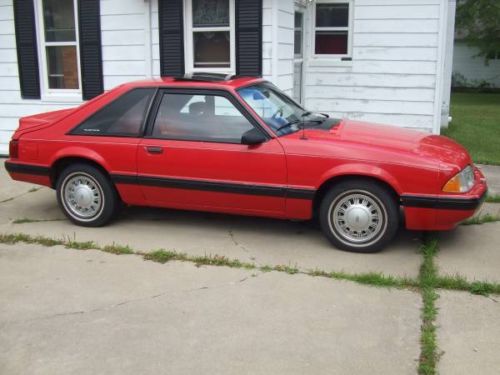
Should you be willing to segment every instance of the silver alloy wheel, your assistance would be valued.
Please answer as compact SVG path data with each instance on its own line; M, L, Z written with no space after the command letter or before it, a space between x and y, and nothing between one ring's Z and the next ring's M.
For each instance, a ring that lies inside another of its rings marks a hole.
M332 232L338 240L348 245L358 247L364 247L369 246L376 242L385 232L387 227L387 213L385 207L379 199L367 191L357 190L352 190L346 192L335 199L329 207L328 219L330 228Z
M71 216L77 220L82 221L92 221L101 214L104 208L104 195L101 187L95 178L88 174L83 172L75 172L70 174L64 179L60 193L64 207Z

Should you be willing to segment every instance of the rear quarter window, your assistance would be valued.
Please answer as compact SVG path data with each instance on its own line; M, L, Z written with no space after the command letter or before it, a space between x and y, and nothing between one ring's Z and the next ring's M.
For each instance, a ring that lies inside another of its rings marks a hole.
M102 108L83 122L70 132L70 134L77 135L93 135L124 136L133 137L141 134L147 113L152 99L155 92L155 88L140 88L129 91Z

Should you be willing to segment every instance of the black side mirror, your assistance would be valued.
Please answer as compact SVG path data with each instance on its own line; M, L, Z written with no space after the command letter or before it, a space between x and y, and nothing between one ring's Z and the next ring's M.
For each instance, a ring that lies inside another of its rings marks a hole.
M245 145L257 145L263 143L267 140L266 136L258 129L254 128L242 134L241 143Z

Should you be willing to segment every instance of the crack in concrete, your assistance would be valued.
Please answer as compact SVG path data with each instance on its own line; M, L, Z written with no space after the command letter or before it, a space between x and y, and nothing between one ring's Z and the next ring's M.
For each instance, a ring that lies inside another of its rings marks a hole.
M16 320L8 322L4 322L3 326L10 324L15 324L32 322L70 316L91 314L93 313L109 311L119 307L134 303L157 299L175 293L189 293L203 290L216 289L227 286L232 286L239 285L251 279L254 279L263 274L262 272L257 274L255 273L235 281L231 281L211 286L204 286L176 291L170 291L145 297L127 300L101 307L85 310L81 310L57 313L44 316L20 320Z
M21 194L10 197L0 201L0 204L6 203L14 200L21 197L31 193L33 193L38 191L42 188L33 188L28 191Z
M243 245L238 241L237 241L234 233L232 229L229 229L228 232L230 238L234 245L236 246L245 252L248 256L249 260L253 261L254 262L259 266L261 266L257 259L256 258L251 252L248 248Z

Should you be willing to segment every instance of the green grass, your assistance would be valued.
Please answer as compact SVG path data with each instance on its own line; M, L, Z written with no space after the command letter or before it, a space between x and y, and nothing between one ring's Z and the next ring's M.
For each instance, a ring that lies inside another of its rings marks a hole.
M438 276L435 281L436 288L462 291L466 291L477 295L488 296L491 294L500 294L500 283L489 282L479 281L475 281L469 282L464 276L460 275L446 275L444 276Z
M112 245L107 245L101 248L102 251L117 255L126 254L134 254L134 252L132 248L131 249L128 245L122 246L124 245L117 245L113 243Z
M461 225L479 225L481 224L495 222L500 221L500 216L492 215L488 213L487 214L475 216L462 222Z
M63 221L65 219L36 219L24 218L20 218L22 219L17 219L12 222L14 224L37 223L40 222Z
M418 370L419 374L424 375L432 375L436 374L436 366L439 358L437 346L436 327L435 322L437 315L437 309L435 304L439 296L436 292L435 288L437 277L437 268L434 262L434 258L437 253L438 247L436 240L426 240L422 248L423 260L419 274L419 282L422 296L423 304L421 316L422 320L421 331L421 351Z
M500 203L500 195L487 195L485 202L492 203Z
M468 149L475 163L492 164L500 165L500 94L472 93L453 93L451 100L451 115L453 119L448 129L443 129L443 134L457 141Z

